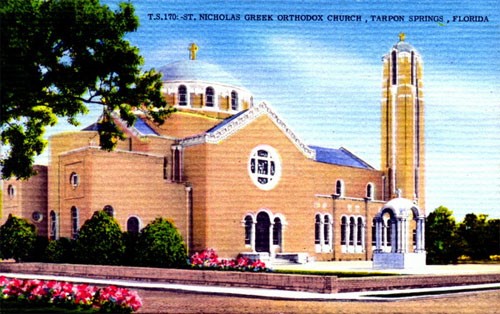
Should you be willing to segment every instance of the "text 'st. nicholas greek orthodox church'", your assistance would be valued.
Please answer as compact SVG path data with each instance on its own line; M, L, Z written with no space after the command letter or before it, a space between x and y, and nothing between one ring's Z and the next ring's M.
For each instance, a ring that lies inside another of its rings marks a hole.
M4 222L9 213L26 218L37 225L39 232L54 240L60 237L77 237L80 226L98 209L112 214L124 231L137 232L158 216L171 218L179 229L190 252L213 248L223 257L234 257L241 253L267 258L286 257L302 261L308 258L319 260L375 260L376 255L405 253L412 254L424 253L425 164L424 147L424 107L422 87L422 60L417 50L400 35L400 39L383 58L383 75L381 109L381 169L377 170L344 148L328 148L308 145L301 140L267 103L254 103L251 91L245 89L239 81L216 65L196 60L197 45L190 45L190 58L169 64L160 69L163 74L163 92L167 101L178 109L163 125L157 126L139 113L134 127L129 127L116 116L113 121L126 132L127 138L119 143L115 151L109 152L99 149L98 123L79 131L58 134L50 137L50 160L48 167L38 166L39 174L25 182L8 180L3 183L3 209L0 223Z

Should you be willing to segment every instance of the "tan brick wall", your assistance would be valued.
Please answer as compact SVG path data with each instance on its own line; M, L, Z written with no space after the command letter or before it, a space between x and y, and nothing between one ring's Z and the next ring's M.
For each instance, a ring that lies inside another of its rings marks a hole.
M348 200L337 200L334 231L336 235L336 244L340 241L340 218L342 214L349 213L348 206L359 209L355 214L368 217L369 225L381 206L381 202L365 204L366 185L369 181L375 185L376 198L382 198L381 172L318 163L306 158L275 124L266 116L262 116L248 126L216 145L210 144L188 147L185 152L186 175L185 179L193 184L195 201L194 205L195 223L202 221L207 225L195 230L195 251L208 247L215 248L222 257L233 257L250 249L244 242L244 229L242 221L247 213L256 214L264 209L274 215L279 214L284 215L286 224L283 229L283 241L282 252L306 252L320 259L371 259L371 228L366 229L368 254L364 252L351 257L339 255L340 247L336 247L337 257L333 253L315 254L314 247L314 218L318 210L315 206L316 199L315 194L334 194L336 179L342 179L346 187L346 195L352 198ZM251 152L257 145L268 144L279 152L282 163L282 176L277 186L272 191L264 191L255 186L249 177L247 164ZM326 208L322 208L321 212L333 213L332 199L326 199ZM206 234L206 241L196 240Z
M0 219L0 225L4 224L10 214L20 218L24 218L36 226L38 235L45 236L47 235L47 180L47 167L45 166L35 165L34 168L38 175L33 176L27 180L18 180L14 179L4 180L2 184L3 208ZM39 212L43 217L39 222L32 219L33 212ZM10 197L8 194L8 187L13 185L15 192L14 196Z
M187 235L187 213L185 190L184 185L172 183L163 177L164 160L162 156L152 156L144 154L117 151L108 152L93 148L69 154L60 159L65 168L71 168L64 172L79 171L81 183L75 190L68 184L64 184L65 191L70 191L62 201L60 215L61 236L70 237L70 208L75 205L80 211L80 228L94 211L101 210L107 205L113 206L115 217L124 232L126 230L127 220L132 216L137 216L141 222L141 228L145 226L157 217L171 218L181 231L184 239ZM60 182L65 182L63 177Z

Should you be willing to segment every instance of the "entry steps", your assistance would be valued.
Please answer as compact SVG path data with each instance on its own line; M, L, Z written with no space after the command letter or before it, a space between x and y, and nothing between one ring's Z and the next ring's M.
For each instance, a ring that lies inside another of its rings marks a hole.
M242 256L248 258L252 260L260 260L270 266L282 265L305 264L312 261L311 257L306 253L276 253L275 256L270 256L269 252L244 252L239 254Z

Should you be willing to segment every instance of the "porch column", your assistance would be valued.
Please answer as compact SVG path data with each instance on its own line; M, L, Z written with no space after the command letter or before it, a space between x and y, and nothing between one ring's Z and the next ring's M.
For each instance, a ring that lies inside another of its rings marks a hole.
M376 218L375 223L376 230L375 234L376 248L375 252L381 252L381 248L382 234L382 219Z
M403 240L404 236L403 231L403 224L401 219L397 219L397 247L396 252L399 253L403 252Z

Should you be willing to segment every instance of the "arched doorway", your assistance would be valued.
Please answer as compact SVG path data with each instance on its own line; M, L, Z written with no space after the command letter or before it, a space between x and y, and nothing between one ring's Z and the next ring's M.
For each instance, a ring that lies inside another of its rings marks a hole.
M256 230L255 247L256 252L270 252L270 227L271 223L269 215L265 212L260 212L257 216Z

